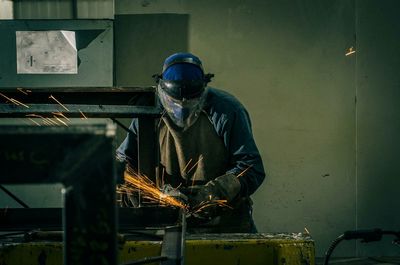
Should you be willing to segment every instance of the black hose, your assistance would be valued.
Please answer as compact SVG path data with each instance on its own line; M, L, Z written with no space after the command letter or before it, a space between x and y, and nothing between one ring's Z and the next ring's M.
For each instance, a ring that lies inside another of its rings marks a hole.
M328 265L330 257L333 251L339 243L345 239L344 234L341 235L333 241L328 249L325 254L325 257L323 265Z
M375 241L380 241L382 237L382 235L393 235L396 237L393 243L400 244L400 231L383 231L380 229L373 229L371 230L363 230L347 231L345 232L333 241L325 254L325 257L323 265L328 265L330 257L333 251L340 242L344 240L361 239L363 243L367 243Z

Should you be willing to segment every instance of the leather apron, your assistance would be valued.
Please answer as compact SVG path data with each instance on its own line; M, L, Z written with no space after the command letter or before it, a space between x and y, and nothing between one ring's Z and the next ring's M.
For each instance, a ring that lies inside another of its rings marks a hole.
M159 178L164 183L170 183L173 187L184 186L201 185L226 173L229 166L229 154L223 142L222 138L218 136L211 121L208 117L206 113L202 112L196 122L190 127L184 131L173 123L166 114L160 119L159 128L160 161L161 167L159 170ZM205 224L196 224L192 228L189 221L188 230L192 232L212 233L237 232L242 232L247 233L254 232L255 228L251 215L251 201L249 197L237 199L230 203L233 209L225 207L221 211L220 216Z

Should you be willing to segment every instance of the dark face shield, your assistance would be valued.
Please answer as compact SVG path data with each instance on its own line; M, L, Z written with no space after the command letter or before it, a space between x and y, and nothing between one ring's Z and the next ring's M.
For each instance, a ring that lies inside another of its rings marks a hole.
M194 124L198 118L204 106L207 94L207 91L204 87L204 83L202 83L202 86L195 89L193 87L185 89L189 87L177 87L176 85L172 91L172 86L167 87L165 84L166 82L160 82L157 90L160 101L168 115L175 124L179 127L185 130ZM170 84L172 82L168 82Z
M204 91L206 84L204 80L185 80L175 81L159 79L159 85L168 95L177 100L199 98Z

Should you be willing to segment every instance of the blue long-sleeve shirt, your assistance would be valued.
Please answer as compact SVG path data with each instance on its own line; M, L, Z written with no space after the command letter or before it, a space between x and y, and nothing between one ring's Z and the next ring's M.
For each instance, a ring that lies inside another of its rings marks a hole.
M232 95L224 91L213 88L208 88L208 93L206 102L204 108L205 113L207 114L217 134L222 140L228 152L229 158L228 157L229 165L225 173L232 173L236 175L243 173L239 178L241 186L240 196L248 196L254 193L261 184L265 178L265 173L262 160L254 140L252 132L250 119L248 113L242 104ZM137 136L138 120L133 118L130 128L131 131L117 150L117 159L122 159L137 167Z

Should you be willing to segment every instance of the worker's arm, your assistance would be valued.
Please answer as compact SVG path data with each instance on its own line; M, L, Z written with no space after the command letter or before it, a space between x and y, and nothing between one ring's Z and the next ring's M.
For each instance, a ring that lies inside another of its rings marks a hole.
M203 202L222 199L230 202L241 197L247 197L254 193L261 184L265 178L265 174L262 160L254 140L252 132L250 119L248 113L242 104L238 100L228 93L215 89L210 89L205 110L217 134L223 141L229 156L229 166L223 176L214 176L214 179L203 186L197 186L194 188L190 188L189 200L191 207L195 208L201 206Z
M249 196L254 193L261 184L265 177L265 173L262 160L254 140L252 132L250 119L248 113L244 107L237 99L230 95L219 90L214 89L209 99L209 105L207 111L217 133L223 140L229 154L229 167L226 173L236 176L240 183L240 187L239 196ZM232 180L233 190L236 190L236 184Z
M229 160L232 167L227 173L231 173L237 176L240 183L241 184L240 195L247 196L253 194L263 181L265 177L265 173L261 157L256 145L252 133L250 120L247 111L242 107L235 112L233 118L227 121L223 136L225 144L228 148L230 156Z

